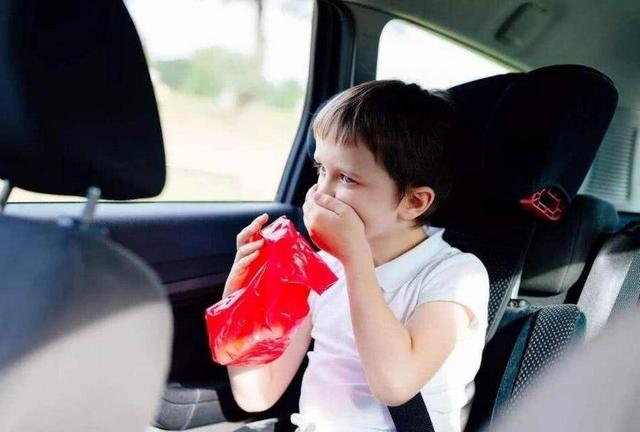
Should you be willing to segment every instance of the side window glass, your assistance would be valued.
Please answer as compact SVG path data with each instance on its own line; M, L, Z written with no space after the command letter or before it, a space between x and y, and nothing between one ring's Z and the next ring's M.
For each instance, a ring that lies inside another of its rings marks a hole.
M273 201L300 121L306 89L310 54L313 0L124 0L137 27L147 58L159 108L163 131L167 163L167 182L163 193L152 201ZM75 197L59 197L14 190L11 202L66 201L80 201Z
M377 68L377 79L398 79L403 81L416 83L425 88L436 88L443 89L459 84L488 76L511 72L511 69L471 49L461 45L441 35L402 20L397 19L389 22L383 30L380 39Z

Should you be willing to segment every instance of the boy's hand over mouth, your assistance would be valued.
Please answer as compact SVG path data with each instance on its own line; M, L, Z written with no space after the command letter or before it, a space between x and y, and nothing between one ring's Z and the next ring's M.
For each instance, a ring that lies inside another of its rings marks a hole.
M347 204L327 194L317 191L317 185L313 185L308 191L303 208L304 222L311 238L317 246L334 256L342 262L358 253L366 252L369 247L365 234L364 224L354 209Z

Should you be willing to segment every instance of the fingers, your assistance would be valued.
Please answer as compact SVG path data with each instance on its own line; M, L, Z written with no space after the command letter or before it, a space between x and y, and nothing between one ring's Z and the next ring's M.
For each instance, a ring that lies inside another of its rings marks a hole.
M247 268L249 264L250 264L257 258L259 254L259 250L255 250L249 254L239 259L234 265L237 272L240 273L244 272Z
M334 211L330 209L325 206L311 195L310 199L305 201L302 207L303 213L303 220L308 229L309 227L309 222L310 222L318 218L322 218L328 216L334 216L339 215ZM333 198L336 202L335 198ZM328 195L325 196L329 197Z
M310 200L313 195L317 190L318 186L319 185L315 184L307 191L305 198L305 201Z
M246 227L237 235L236 239L237 249L249 241L252 236L259 232L263 225L267 222L268 218L268 214L264 213L253 220L251 224Z
M303 213L303 221L308 231L311 227L310 223L318 217L318 212L320 209L318 205L311 201L305 201L302 207Z
M257 251L264 245L264 239L259 239L259 240L245 244L238 249L236 256L236 261Z
M242 257L236 256L236 260L233 265L226 282L223 296L229 295L239 288L240 288L248 271L248 267L259 255L259 250L254 250L254 251Z
M240 288L246 275L249 266L259 255L259 251L264 245L265 241L263 238L255 241L243 244L239 247L234 259L234 262L226 282L223 297L232 293L237 289ZM260 218L255 219L259 220Z
M308 212L307 211L303 211L303 222L305 226L307 229L308 231L310 228L310 217Z
M312 196L313 202L326 209L338 215L343 214L347 209L345 204L337 199L327 194L318 193L314 193Z
M303 218L307 216L311 211L311 205L309 201L305 201L303 204L302 208L303 212Z

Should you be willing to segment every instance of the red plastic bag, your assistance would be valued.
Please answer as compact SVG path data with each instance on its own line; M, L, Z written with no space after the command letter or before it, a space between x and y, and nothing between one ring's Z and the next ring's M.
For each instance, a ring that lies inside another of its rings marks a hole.
M256 260L251 263L245 280L246 284L206 310L205 315L212 359L219 364L236 366L265 364L276 360L286 349L292 336L309 312L307 298L311 289L320 294L338 280L323 260L319 257L286 217L283 216L261 230L260 235L265 241Z

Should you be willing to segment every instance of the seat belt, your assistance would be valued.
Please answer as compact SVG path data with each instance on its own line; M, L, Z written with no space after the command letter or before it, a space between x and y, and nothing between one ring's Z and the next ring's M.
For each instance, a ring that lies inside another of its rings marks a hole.
M504 286L505 290L497 300L498 307L493 325L489 325L487 329L487 341L491 337L497 328L506 307L511 298L517 296L526 255L537 227L537 221L533 220L515 239L522 245L518 248L509 248L504 250L500 260L492 259L491 264L487 269L491 278L496 270L502 270L499 274L507 282ZM396 428L397 432L434 432L433 425L425 403L420 392L410 400L399 406L388 408ZM449 236L453 235L448 241L454 246L465 250L469 250L481 258L485 258L479 243L475 241L474 246L467 244L461 245L466 233L449 230ZM503 271L499 265L503 261L507 263L508 271ZM494 280L490 287L494 294L497 288Z
M388 407L390 413L397 431L398 432L434 432L433 424L424 401L420 392L407 402L401 405L393 407Z

